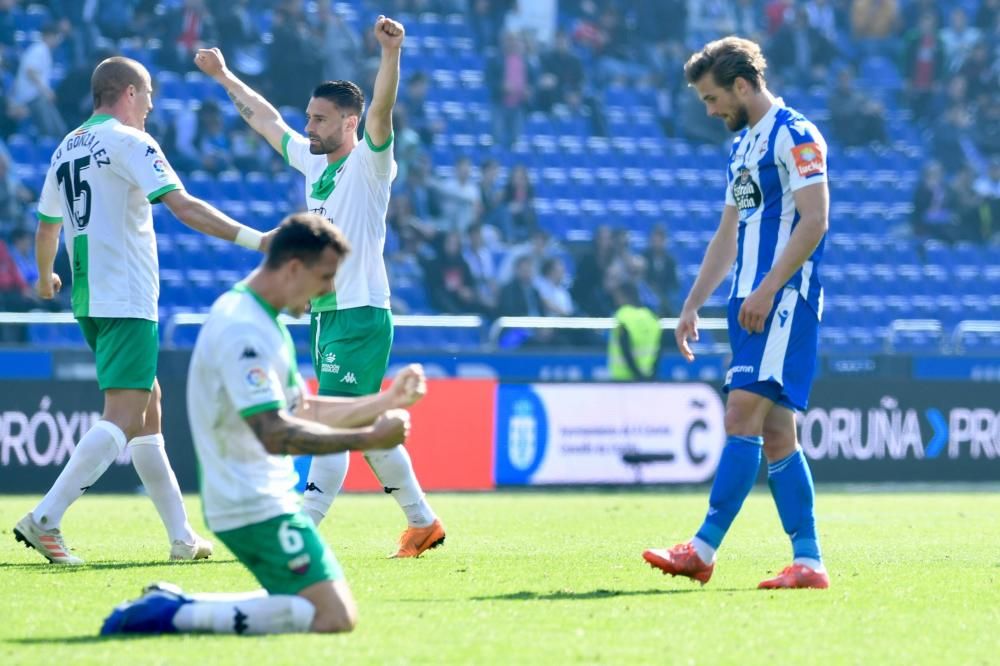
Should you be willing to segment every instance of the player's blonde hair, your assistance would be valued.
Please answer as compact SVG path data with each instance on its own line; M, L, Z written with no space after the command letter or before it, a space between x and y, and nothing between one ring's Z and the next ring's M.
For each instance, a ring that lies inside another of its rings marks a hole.
M144 86L148 73L145 67L138 61L122 56L113 56L102 61L94 70L91 81L91 87L95 108L114 105L131 84L139 90Z
M743 78L757 90L761 90L765 85L765 73L767 64L758 44L750 40L733 36L730 36L705 44L702 50L692 55L684 66L685 77L689 84L695 84L707 74L711 73L716 84L730 90L737 78Z

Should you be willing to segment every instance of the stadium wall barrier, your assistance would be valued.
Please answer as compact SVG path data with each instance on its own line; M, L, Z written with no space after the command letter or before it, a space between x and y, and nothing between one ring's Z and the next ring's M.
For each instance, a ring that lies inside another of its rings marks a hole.
M486 490L498 485L699 483L711 480L724 439L722 397L715 383L633 384L562 383L500 384L490 379L432 379L428 398L413 408L414 425L409 447L420 479L426 490ZM809 410L799 416L800 440L818 482L935 482L1000 481L1000 386L996 382L911 380L869 377L826 377L816 381ZM52 484L80 437L100 415L103 400L95 382L81 370L79 379L0 381L0 493L42 493ZM168 453L183 490L197 491L196 463L188 429L185 403L186 359L174 358L161 364L160 379L164 397L164 429ZM133 492L140 486L126 452L95 486L94 492ZM346 490L380 490L378 482L358 456L347 479Z
M929 382L893 380L828 379L815 382L810 408L799 416L800 442L810 462L814 477L819 482L1000 481L1000 386L994 383L970 382Z
M497 485L649 484L706 482L712 478L725 439L721 391L716 384L501 384L498 391L495 470ZM798 415L800 441L817 482L945 482L1000 481L1000 387L991 382L921 382L883 379L829 378L815 382L809 410ZM760 480L767 478L762 465Z
M51 486L83 433L100 417L104 401L95 381L89 379L54 381L20 381L0 383L0 493L43 493ZM413 426L408 446L416 471L425 491L493 489L493 442L496 384L495 380L441 380L429 380L429 396L411 409ZM187 420L185 394L185 365L161 364L159 378L163 394L163 427L169 458L184 492L197 492L197 465ZM93 492L132 492L141 487L127 451L94 486ZM383 489L359 453L353 460L344 489L350 491L379 491ZM304 486L309 457L297 460Z
M700 483L712 479L725 439L723 403L716 388L704 383L656 384L598 384L501 384L498 391L496 429L496 480L498 485Z
M455 490L488 490L494 488L493 459L494 404L497 383L490 379L429 379L427 396L410 409L412 428L406 447L410 454L416 475L425 491ZM359 452L352 452L350 465L344 487L344 491L382 491L383 487ZM311 457L301 457L296 464L301 476L299 489L303 491ZM310 380L311 391L316 392L316 380Z
M3 383L3 399L0 405L0 493L44 493L53 483L81 437L101 415L104 401L94 381L20 381ZM95 486L96 491L132 492L141 485L131 463L127 448ZM177 455L170 440L167 447L179 478L194 476L194 470L186 465L188 455ZM190 438L185 433L186 441L178 448L190 450Z

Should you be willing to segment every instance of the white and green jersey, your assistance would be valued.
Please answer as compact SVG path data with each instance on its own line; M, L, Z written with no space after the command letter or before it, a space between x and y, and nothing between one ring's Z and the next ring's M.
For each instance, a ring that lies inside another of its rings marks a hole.
M294 411L303 395L303 383L298 371L294 346L286 326L278 318L278 312L243 283L222 296L214 303L197 339L188 372L187 403L190 427L199 464L203 510L208 527L216 532L234 529L300 510L300 501L294 489L298 479L291 456L270 455L244 419L261 412L279 409Z
M352 247L337 273L334 293L313 300L311 308L314 312L337 310L368 306L390 309L390 293L383 255L386 233L386 219L391 183L398 171L391 149L392 134L382 146L375 146L368 135L347 156L329 165L326 156L310 154L308 139L297 133L289 132L282 139L282 152L287 163L305 175L306 204L310 211L321 215L340 227Z
M69 222L64 226L65 240L73 269L72 307L75 317L137 318L157 321L159 285L157 248L153 225L151 204L169 191L181 189L182 185L154 139L145 132L125 125L109 115L95 115L63 139L52 156L38 205L38 217L44 223Z

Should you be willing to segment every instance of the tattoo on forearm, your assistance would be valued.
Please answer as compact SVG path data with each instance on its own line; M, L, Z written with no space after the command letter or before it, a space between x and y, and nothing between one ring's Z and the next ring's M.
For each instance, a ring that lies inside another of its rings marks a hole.
M308 427L297 424L285 424L284 430L276 436L278 448L282 454L289 455L321 454L335 452L356 447L362 443L362 436L357 433L344 433L332 436L311 431Z
M355 432L332 434L325 432L317 432L311 425L286 421L275 412L266 412L246 419L257 438L263 443L270 443L268 450L274 454L284 455L327 454L356 448L364 442L363 434Z
M227 91L228 95L243 118L244 117L247 121L252 117L254 113L250 106L239 99L233 91Z

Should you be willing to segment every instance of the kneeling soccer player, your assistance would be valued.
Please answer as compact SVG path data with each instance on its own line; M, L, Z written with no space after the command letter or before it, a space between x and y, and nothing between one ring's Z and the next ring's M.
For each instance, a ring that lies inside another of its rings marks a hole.
M245 280L216 301L195 345L188 380L187 396L190 424L201 470L201 492L207 525L261 583L263 589L242 594L185 594L176 586L162 583L149 586L139 599L119 605L103 623L101 634L199 632L250 634L351 631L357 615L354 599L331 550L323 543L312 521L300 511L300 498L293 492L297 477L290 454L323 454L391 448L405 439L409 429L409 414L401 408L415 403L427 390L421 367L412 365L401 372L388 391L356 399L304 396L291 335L277 314L283 309L301 316L311 299L331 291L337 267L350 248L339 230L317 214L301 213L286 217L275 235L264 263Z

